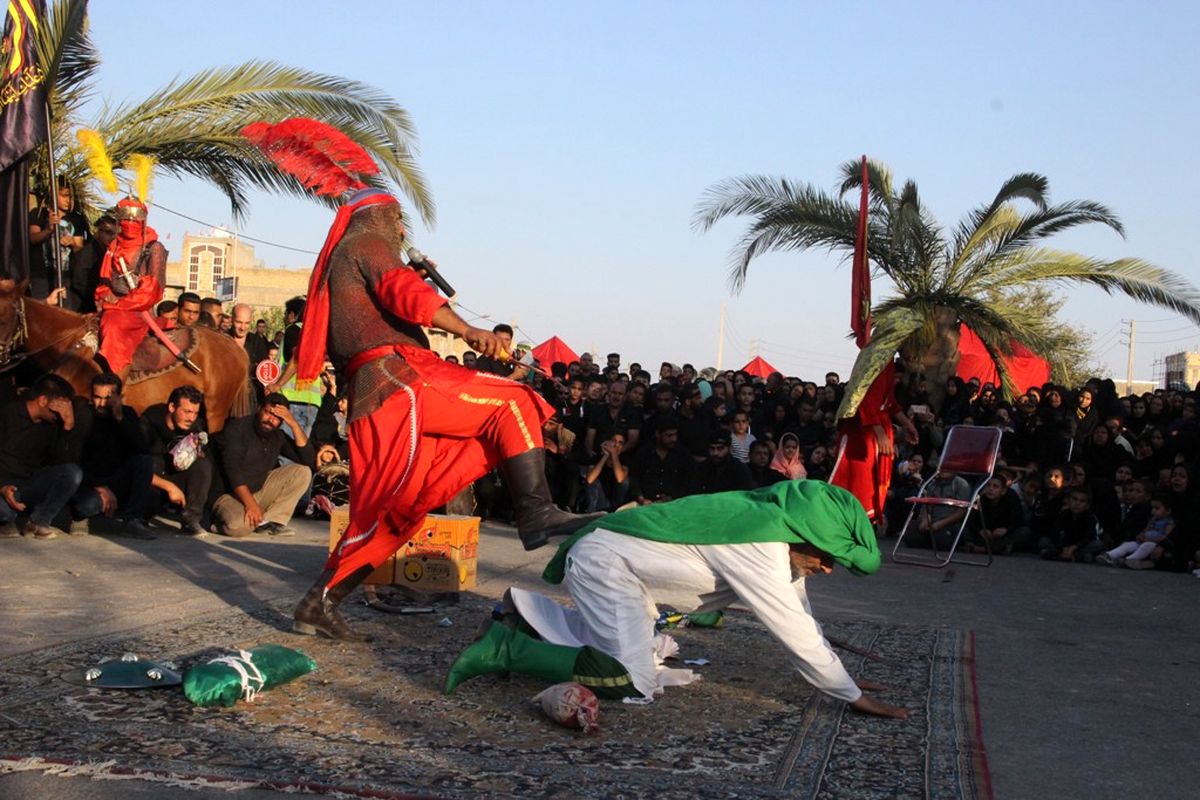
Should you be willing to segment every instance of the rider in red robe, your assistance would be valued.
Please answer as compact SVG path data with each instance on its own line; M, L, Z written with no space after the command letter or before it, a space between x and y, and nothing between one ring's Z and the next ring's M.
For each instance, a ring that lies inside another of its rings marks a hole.
M466 486L498 465L513 496L520 538L527 550L547 544L547 536L570 533L595 516L570 515L554 507L546 481L542 426L554 410L528 387L498 376L481 374L446 362L430 351L422 326L435 327L459 336L481 355L504 357L495 334L467 325L402 257L404 231L398 201L381 191L363 190L354 195L339 211L312 274L295 372L300 380L316 378L326 355L345 372L350 387L349 438L352 501L349 527L332 552L320 577L295 609L295 632L361 641L335 608L361 581L409 540L430 511L445 504Z
M859 405L854 417L841 420L838 425L839 451L829 482L852 493L863 506L868 516L877 527L884 525L884 509L892 475L895 449L893 419L904 428L907 442L917 444L918 436L914 425L902 411L895 399L896 372L894 364L889 364L872 383Z
M159 241L156 232L146 224L147 207L133 198L125 198L118 203L115 215L121 230L105 253L95 294L96 307L100 312L101 343L99 353L107 362L111 371L123 376L127 373L135 350L148 331L148 324L142 312L149 312L162 299L167 251Z

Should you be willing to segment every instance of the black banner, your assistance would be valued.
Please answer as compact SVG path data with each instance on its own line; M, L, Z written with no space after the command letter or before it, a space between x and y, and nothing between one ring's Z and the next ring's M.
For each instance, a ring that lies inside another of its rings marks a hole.
M47 140L47 131L45 75L36 60L36 35L45 18L45 0L10 0L0 51L0 202L0 278L26 279L29 273L28 212L28 154Z

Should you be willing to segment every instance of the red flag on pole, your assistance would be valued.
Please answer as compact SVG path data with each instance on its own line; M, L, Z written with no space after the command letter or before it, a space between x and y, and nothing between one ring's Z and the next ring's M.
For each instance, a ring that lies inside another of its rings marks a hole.
M852 277L851 292L852 297L851 324L857 344L860 349L869 342L871 334L871 301L870 268L867 253L867 231L869 186L867 158L864 154L862 158L862 182L859 213L852 267Z

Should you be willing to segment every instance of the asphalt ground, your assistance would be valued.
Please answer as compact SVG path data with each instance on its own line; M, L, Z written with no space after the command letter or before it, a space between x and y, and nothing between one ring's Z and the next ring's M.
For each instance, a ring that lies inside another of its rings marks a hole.
M960 566L938 571L889 563L876 575L858 579L842 571L808 581L817 618L956 627L975 631L983 733L996 798L1194 797L1196 751L1200 736L1197 689L1200 678L1200 638L1197 634L1200 581L1191 576L1042 561L1026 557L1007 557L984 569ZM9 656L52 644L81 640L206 612L300 596L319 571L327 544L327 523L295 520L296 538L234 540L211 535L194 540L164 531L156 541L138 541L114 535L0 540L0 655ZM0 776L0 796L3 800L242 797L255 800L296 795L249 789L234 795L214 789L196 790L139 781L100 781L27 772ZM478 593L496 599L511 584L558 594L540 582L540 571L552 550L523 551L511 528L487 524L481 536Z

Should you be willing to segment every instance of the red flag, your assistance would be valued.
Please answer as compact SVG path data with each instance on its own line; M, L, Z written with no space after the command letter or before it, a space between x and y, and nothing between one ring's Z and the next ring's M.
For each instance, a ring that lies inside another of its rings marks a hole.
M860 205L852 267L851 302L851 327L855 334L856 343L860 349L869 342L871 334L871 299L870 270L867 252L867 231L869 188L867 158L864 154L862 158L862 181Z

